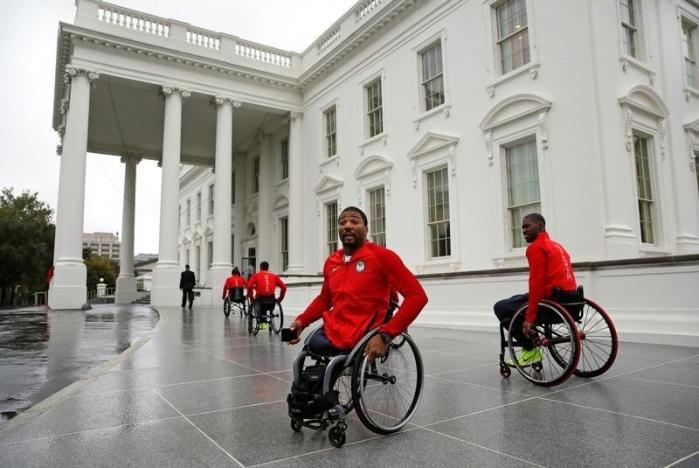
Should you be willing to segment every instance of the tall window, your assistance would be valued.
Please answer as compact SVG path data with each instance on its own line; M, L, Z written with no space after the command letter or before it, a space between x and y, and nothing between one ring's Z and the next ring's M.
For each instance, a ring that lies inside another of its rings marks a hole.
M425 111L429 110L443 104L445 100L443 78L443 74L442 51L441 42L437 42L421 52L422 73L421 77Z
M191 200L189 199L187 199L186 204L186 224L188 227L191 226Z
M508 0L496 7L497 33L497 40L500 62L501 73L504 74L530 62L530 57L527 16L525 0Z
M447 167L443 167L426 173L427 183L428 227L429 231L430 251L431 257L442 257L451 255L449 201L448 180Z
M232 174L231 183L232 187L231 188L231 204L235 204L236 200L236 175L234 171Z
M325 149L326 157L331 157L337 154L336 115L336 106L332 106L331 108L324 112L325 128Z
M195 257L196 262L194 266L195 277L196 281L197 284L201 284L200 270L201 260L201 246L197 245L199 246L196 246L196 259Z
M235 264L235 238L234 234L231 234L231 262L234 266Z
M185 264L190 264L190 251L191 250L187 249L185 251Z
M510 223L512 243L513 248L525 247L526 243L521 231L521 222L524 216L531 213L540 211L540 193L536 144L534 139L505 148L508 183L508 209L510 216Z
M252 193L258 193L259 191L259 185L260 163L260 158L258 157L254 159L253 166L253 174Z
M697 83L696 41L696 36L697 26L689 21L685 18L682 18L682 28L683 50L685 65L686 83L688 86L695 87L699 86Z
M623 52L627 55L638 59L638 28L637 23L638 19L637 4L636 0L620 0L621 23L622 29L622 38Z
M281 248L282 270L284 271L288 269L288 217L284 217L279 219L280 225L280 236L281 234L280 243Z
M649 151L649 139L635 134L633 138L638 201L641 242L651 244L655 242L653 217L654 213L654 203L652 189L652 184Z
M289 166L288 168L289 160L289 143L288 139L281 142L281 180L285 180L288 179L288 174Z
M382 95L382 86L381 78L378 78L368 85L366 86L365 91L367 102L367 127L368 137L372 137L381 134L383 131Z
M214 212L214 186L215 185L211 184L208 187L208 194L209 198L208 203L208 214L213 216Z
M207 244L207 256L209 267L211 267L211 265L213 262L213 242L211 241L210 240Z
M386 246L385 199L385 191L383 186L369 191L370 213L370 220L369 224L371 232L371 240L375 243L382 246Z
M338 234L337 227L338 207L337 202L332 202L325 205L326 217L326 237L327 253L330 254L334 252L338 249Z
M196 221L200 221L201 220L202 210L201 204L202 200L201 192L198 192L196 196Z

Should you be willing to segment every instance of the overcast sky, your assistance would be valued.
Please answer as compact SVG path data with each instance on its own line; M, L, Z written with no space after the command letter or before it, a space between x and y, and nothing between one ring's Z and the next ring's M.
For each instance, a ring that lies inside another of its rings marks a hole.
M17 193L26 189L36 193L55 210L57 203L59 167L60 159L54 150L59 141L51 126L58 22L72 22L75 14L75 0L2 0L3 13L0 17L0 62L4 71L0 74L0 140L2 144L0 155L0 187L13 187ZM114 0L115 4L167 18L177 19L204 28L236 35L243 38L284 49L301 52L329 26L354 4L356 0L191 0ZM121 230L123 167L117 157L88 154L84 232L104 231L116 233ZM138 165L135 238L135 253L158 253L160 187L160 170L154 161L143 161Z

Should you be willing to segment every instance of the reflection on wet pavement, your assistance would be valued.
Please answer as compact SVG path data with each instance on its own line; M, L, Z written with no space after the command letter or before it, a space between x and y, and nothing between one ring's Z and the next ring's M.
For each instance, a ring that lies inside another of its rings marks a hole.
M0 423L12 417L76 381L89 370L102 364L127 349L135 340L149 332L158 321L158 315L148 307L132 305L111 305L98 305L87 311L50 311L40 308L0 311Z

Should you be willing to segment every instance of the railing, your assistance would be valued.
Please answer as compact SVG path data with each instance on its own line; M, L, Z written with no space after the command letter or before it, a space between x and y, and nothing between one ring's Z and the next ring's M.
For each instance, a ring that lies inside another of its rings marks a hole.
M355 20L360 21L370 16L385 0L366 0L361 3L355 8Z
M210 34L191 29L188 29L186 33L186 42L195 45L209 49L214 50L220 50L221 45L221 41L220 37L217 37Z
M335 28L324 34L321 38L316 41L316 46L318 53L325 51L328 47L340 38L341 34L341 27L339 26Z
M291 67L291 55L281 50L263 46L237 38L235 42L235 49L234 51L236 55L265 63L269 63L275 65L287 68Z
M170 28L169 24L165 22L146 15L136 14L110 6L106 7L107 6L98 8L97 17L98 21L116 26L157 36L168 38L170 33Z

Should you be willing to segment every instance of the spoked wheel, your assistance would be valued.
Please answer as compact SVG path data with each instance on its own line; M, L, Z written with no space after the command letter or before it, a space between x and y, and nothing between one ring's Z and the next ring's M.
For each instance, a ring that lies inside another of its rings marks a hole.
M527 309L526 305L519 309L510 322L508 333L508 346L511 359L520 374L532 383L543 386L553 386L561 383L570 377L577 365L580 355L579 339L576 325L568 312L557 304L547 301L542 301L539 305L539 310L535 329L537 333L537 338L533 339L538 356L530 362L520 363L517 357L515 348L520 348L521 344L517 343L513 334L515 327L522 327L524 315Z
M276 334L279 334L282 328L284 319L283 316L283 311L281 303L279 301L275 301L275 306L271 313L269 320L269 324L270 334L272 331Z
M256 335L258 334L260 325L258 319L258 314L259 312L257 304L253 303L251 306L251 310L249 310L248 317L248 330L249 334Z
M588 378L600 375L607 371L614 363L618 350L618 341L616 329L608 313L601 306L586 298L585 303L578 324L581 348L581 356L577 368L574 372L577 376Z
M223 308L224 314L227 318L230 314L231 308L231 304L229 299L227 298L225 298L223 304Z
M398 349L389 346L386 355L376 359L371 364L363 354L367 341L357 354L357 358L352 373L352 394L354 406L361 421L368 429L380 434L389 434L397 431L407 424L417 408L422 394L424 380L422 359L416 345L410 336L405 334L405 345Z

